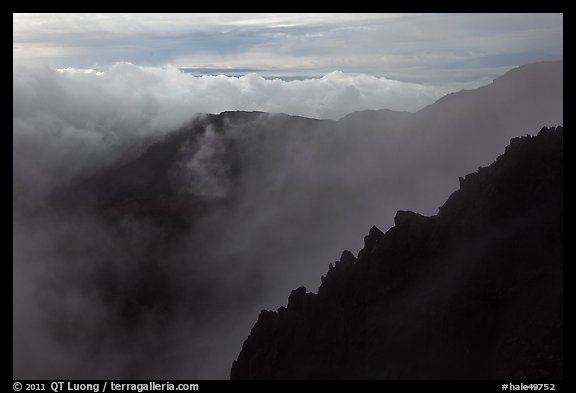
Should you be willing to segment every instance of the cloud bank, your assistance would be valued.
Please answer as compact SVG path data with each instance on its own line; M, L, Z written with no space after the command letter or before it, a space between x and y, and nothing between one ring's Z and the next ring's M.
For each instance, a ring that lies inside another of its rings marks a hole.
M35 159L24 168L15 168L28 172L19 174L16 178L36 178L33 190L28 189L28 194L40 193L44 179L50 178L40 173L55 172L63 181L87 169L96 162L102 165L126 153L125 147L130 146L136 155L135 140L149 142L149 138L157 138L167 131L178 128L199 113L215 113L238 110L270 112L324 119L338 119L354 111L385 108L402 111L415 111L433 102L444 94L464 88L478 87L479 82L457 83L436 86L402 82L361 74L350 74L334 71L321 78L289 81L277 79L270 80L253 73L241 77L215 76L193 76L174 67L143 67L128 63L119 63L97 70L91 69L36 67L20 66L17 62L13 69L13 88L14 154L19 155L21 150L35 149ZM60 153L61 160L47 160L48 145L67 145Z
M150 120L149 127L174 125L188 118L195 112L217 113L227 110L254 110L326 119L338 119L353 111L369 109L388 109L402 111L416 111L448 93L466 88L474 88L486 82L448 83L440 86L402 82L364 74L349 74L338 71L331 72L320 78L286 81L279 79L266 79L254 72L241 77L217 76L195 76L180 71L174 67L143 67L128 63L118 63L98 70L69 68L56 71L46 68L29 73L24 69L14 70L14 84L30 89L17 94L38 94L36 101L43 102L46 98L40 90L49 85L58 89L59 101L69 100L74 109L84 112L97 107L99 111L109 111L113 121L139 117L141 121ZM98 118L102 114L92 112L90 118ZM102 106L95 100L103 100ZM23 96L15 99L27 99Z

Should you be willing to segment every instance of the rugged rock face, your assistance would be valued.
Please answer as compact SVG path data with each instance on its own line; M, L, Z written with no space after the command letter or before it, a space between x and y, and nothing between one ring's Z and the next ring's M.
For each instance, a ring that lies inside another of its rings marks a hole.
M344 251L339 261L330 265L317 294L309 293L302 286L290 294L287 307L281 307L276 311L262 311L231 370L231 379L545 379L562 377L562 330L563 158L563 128L542 128L538 135L512 139L505 151L494 163L460 179L460 189L453 193L435 216L429 217L401 210L395 216L395 225L385 235L374 226L364 240L365 246L356 257L348 251Z

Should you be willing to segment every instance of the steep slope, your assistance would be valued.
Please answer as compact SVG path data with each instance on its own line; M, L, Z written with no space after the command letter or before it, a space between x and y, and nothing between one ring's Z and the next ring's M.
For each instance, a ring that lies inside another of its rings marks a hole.
M428 217L407 211L398 211L394 225L385 235L374 226L364 240L365 246L356 257L347 250L323 278L318 294L308 293L302 286L290 294L287 307L280 307L277 312L262 311L232 368L231 379L384 378L389 379L542 379L562 377L562 347L563 129L559 128L544 128L534 137L513 138L503 154L491 165L460 179L460 189L452 194L436 216Z

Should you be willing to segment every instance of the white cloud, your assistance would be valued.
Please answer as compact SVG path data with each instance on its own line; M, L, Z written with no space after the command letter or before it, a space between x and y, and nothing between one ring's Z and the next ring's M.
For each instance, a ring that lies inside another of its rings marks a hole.
M176 67L142 67L127 63L117 63L94 72L84 69L69 68L56 71L47 69L31 72L17 69L14 74L15 85L23 80L33 81L37 84L50 84L58 90L60 107L54 109L64 117L75 116L80 111L85 112L81 119L104 119L109 124L125 121L145 123L147 128L175 127L196 112L217 113L227 110L256 110L319 118L337 119L353 111L368 109L385 109L415 111L431 103L446 93L463 88L473 88L479 86L477 82L437 86L408 83L362 74L349 74L337 71L331 72L320 78L290 81L277 79L269 80L255 73L239 77L217 76L195 76L181 72ZM52 106L57 104L47 96L52 93L48 90L35 91L34 98L37 103ZM22 89L17 89L15 98L24 100ZM73 114L69 111L71 105L74 109Z

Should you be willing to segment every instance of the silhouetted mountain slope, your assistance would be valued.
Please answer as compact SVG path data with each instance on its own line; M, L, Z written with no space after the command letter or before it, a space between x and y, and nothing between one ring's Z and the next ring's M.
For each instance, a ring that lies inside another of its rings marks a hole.
M544 128L534 137L513 138L503 154L492 164L460 179L460 189L451 195L436 216L428 217L407 211L398 211L394 226L384 234L374 226L364 240L365 247L356 256L345 250L338 262L331 266L316 295L301 287L290 294L287 307L280 307L277 312L262 311L232 368L231 379L383 378L388 379L545 379L562 377L562 349L563 129Z

